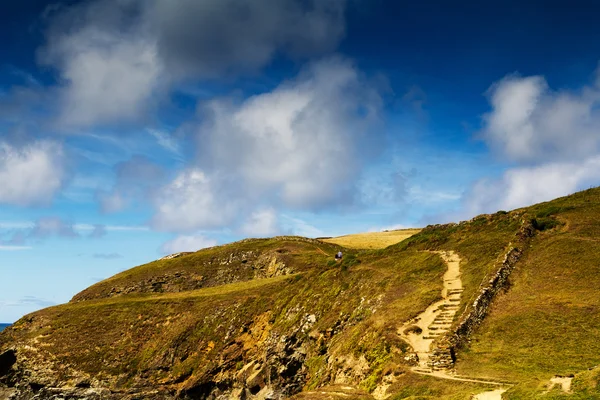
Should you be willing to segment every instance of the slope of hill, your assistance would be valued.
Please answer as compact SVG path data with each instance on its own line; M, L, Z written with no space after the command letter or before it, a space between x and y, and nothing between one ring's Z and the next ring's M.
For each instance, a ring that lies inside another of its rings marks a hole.
M600 398L600 351L600 327L598 291L600 287L600 190L594 189L524 209L479 216L467 223L429 226L403 241L383 249L363 250L344 248L345 260L336 263L332 256L341 245L297 237L247 240L158 261L127 271L82 291L70 303L29 314L0 334L0 385L16 399L67 397L74 399L230 399L303 398L410 399L466 399L485 395L513 399ZM450 265L450 257L459 269L460 289L452 289L443 278ZM409 343L432 342L419 361ZM424 322L425 313L433 313L434 323Z

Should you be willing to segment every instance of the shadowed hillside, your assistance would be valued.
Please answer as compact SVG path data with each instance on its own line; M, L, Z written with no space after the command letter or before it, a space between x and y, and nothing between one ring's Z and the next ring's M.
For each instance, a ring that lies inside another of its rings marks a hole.
M29 314L0 334L0 384L18 399L49 398L56 394L76 399L166 398L201 399L331 398L464 399L500 387L503 398L600 398L600 340L598 289L600 285L600 190L594 189L524 209L479 216L463 223L429 226L405 240L381 250L344 250L344 259L338 263L332 258L341 245L291 236L243 241L160 260L118 274L79 293L70 303ZM419 360L405 338L410 334L419 335L418 320L433 303L445 298L435 325L431 325L431 361ZM449 265L439 254L455 254L460 270L461 291L446 291L443 278Z

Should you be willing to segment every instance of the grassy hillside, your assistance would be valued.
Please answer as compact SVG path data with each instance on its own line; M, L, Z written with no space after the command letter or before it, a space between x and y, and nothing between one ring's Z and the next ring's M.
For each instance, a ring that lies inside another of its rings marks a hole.
M307 260L297 272L270 278L255 279L189 291L166 293L133 293L112 297L73 302L34 313L20 320L0 337L0 348L17 347L25 369L45 364L44 376L34 374L30 378L36 385L51 386L65 381L72 385L95 383L118 392L159 387L164 393L177 393L194 398L202 398L210 392L244 386L254 391L279 381L282 392L291 394L303 388L309 389L341 380L372 391L383 374L401 368L408 348L395 333L403 321L418 313L439 296L445 265L437 255L407 250L390 256L378 253L347 254L342 263L337 263L319 251L303 253ZM177 259L177 270L194 267L185 263L212 256L215 248ZM269 249L298 246L308 246L299 238L270 239ZM118 282L142 274L135 270L128 274L120 274L107 282ZM145 265L142 270L146 275L150 267ZM228 251L239 250L230 244ZM245 250L246 241L239 244Z
M507 393L507 398L537 398L553 375L571 375L580 373L600 364L600 191L594 189L532 207L526 210L538 220L555 227L540 232L532 241L525 256L511 277L511 288L495 302L492 312L474 337L471 344L461 357L458 367L459 372L467 374L478 373L526 382L521 385L530 389L518 387ZM596 375L596 398L600 398L600 389ZM588 393L581 398L592 398Z
M480 282L485 283L493 272L493 261L502 257L503 251L515 238L520 222L530 220L537 229L510 279L510 285L494 302L491 311L468 344L457 353L456 371L461 375L489 377L519 383L503 396L508 399L549 398L600 398L600 385L597 374L587 373L588 369L600 365L600 243L600 190L591 189L573 195L519 210L480 216L467 223L429 227L395 247L401 248L454 249L464 258L461 266L465 288L461 307L467 307L474 299ZM587 384L575 385L581 378L575 377L572 394L563 393L558 389L548 392L549 381L554 375L569 376L587 376ZM590 384L589 376L595 376Z
M242 241L140 266L92 286L76 296L71 303L42 310L25 317L0 334L0 373L3 352L15 350L17 362L0 381L0 385L26 385L22 392L40 393L58 387L111 389L101 398L115 399L128 395L150 399L267 396L269 390L276 390L278 396L289 396L304 391L295 398L381 398L386 391L394 399L468 399L490 387L480 383L455 381L414 374L411 350L397 330L440 298L445 264L434 251L449 250L459 255L463 290L453 328L473 309L473 303L497 271L509 249L520 245L522 252L503 290L495 297L487 315L468 340L455 349L456 371L459 375L513 383L503 399L600 399L600 355L600 189L594 189L527 208L481 216L462 223L430 226L389 247L384 240L365 235L344 249L344 261L336 262L332 257L342 244L294 237ZM570 393L549 385L554 375L574 376ZM376 246L380 249L358 249Z
M180 292L260 278L264 278L301 272L326 263L338 251L336 247L329 244L305 238L293 237L281 237L269 239L249 239L192 253L187 253L175 258L159 260L130 269L92 286L75 296L73 300L77 301L118 296L133 293L151 293Z

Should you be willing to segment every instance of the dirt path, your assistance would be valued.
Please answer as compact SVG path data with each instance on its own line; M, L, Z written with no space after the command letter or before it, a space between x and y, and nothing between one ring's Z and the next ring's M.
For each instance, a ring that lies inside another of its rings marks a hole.
M418 374L430 376L442 379L464 382L479 383L488 385L501 386L508 386L508 384L500 382L491 381L484 379L465 377L453 375L445 371L439 371L427 372L420 370L417 368L413 368L413 372Z
M327 253L321 248L317 246L316 245L316 249L324 255L328 257L331 257L331 255Z
M448 268L443 278L442 300L436 302L431 305L422 313L417 317L407 322L400 328L398 333L411 345L418 357L419 369L426 371L433 371L429 362L432 350L431 345L436 338L445 334L451 326L455 315L459 307L460 300L463 289L460 277L460 259L458 255L452 251L440 252L439 253L446 263Z
M461 296L463 289L460 277L460 258L455 252L449 251L437 252L444 259L448 268L443 278L442 300L434 303L418 316L402 325L398 331L399 335L411 345L418 357L418 366L413 368L413 372L442 379L486 384L505 387L510 385L503 383L474 378L456 376L445 370L435 370L429 361L433 351L432 344L436 338L445 334L450 328L459 307ZM508 389L500 388L495 390L483 392L474 396L473 400L501 400L501 395Z
M502 398L502 394L507 391L505 390L507 389L495 389L497 390L483 392L478 394L473 397L473 400L501 400Z
M562 391L567 393L570 392L573 378L569 377L555 376L554 378L550 379L550 389L552 389L556 384L560 387Z

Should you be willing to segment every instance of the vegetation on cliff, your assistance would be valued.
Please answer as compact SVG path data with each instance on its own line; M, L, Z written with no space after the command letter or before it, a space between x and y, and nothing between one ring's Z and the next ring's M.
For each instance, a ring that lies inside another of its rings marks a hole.
M509 278L493 300L486 315L465 343L455 349L455 370L461 377L477 377L510 384L503 396L510 399L543 398L600 398L600 342L599 293L600 281L600 190L593 189L528 208L479 216L463 223L429 226L397 244L382 249L364 250L343 248L338 244L296 237L240 241L139 266L86 289L67 304L42 310L24 317L0 335L0 385L11 388L23 399L70 391L72 398L178 398L350 398L394 398L467 399L489 387L480 382L455 381L416 374L410 369L415 362L410 349L397 330L439 298L446 265L435 251L452 251L460 255L463 291L453 325L455 329L498 269L508 250L516 243L522 247ZM574 378L567 392L549 383L555 375ZM340 248L346 255L341 263L332 258Z

